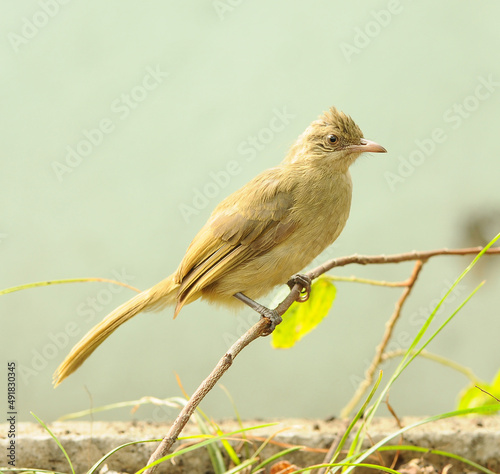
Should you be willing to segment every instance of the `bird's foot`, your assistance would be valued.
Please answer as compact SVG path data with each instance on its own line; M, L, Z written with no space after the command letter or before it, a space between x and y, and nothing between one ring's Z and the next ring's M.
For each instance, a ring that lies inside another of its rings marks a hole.
M288 280L287 284L292 290L296 283L302 286L301 294L298 300L300 302L304 302L308 300L310 296L312 280L308 275L302 274L295 274Z
M279 314L275 309L270 309L266 307L262 306L263 312L259 314L261 314L261 318L266 318L270 321L270 325L268 329L265 333L261 334L264 336L267 336L271 334L275 329L277 325L278 325L282 322L282 318Z
M235 297L247 305L261 315L261 318L267 318L270 322L269 328L261 335L266 336L272 333L278 324L279 325L282 321L282 317L275 309L271 309L264 306L248 297L242 293L238 292L233 296Z

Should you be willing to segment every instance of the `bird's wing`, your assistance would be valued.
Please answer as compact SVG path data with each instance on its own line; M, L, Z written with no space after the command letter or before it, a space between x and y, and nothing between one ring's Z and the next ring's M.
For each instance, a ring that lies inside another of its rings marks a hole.
M296 224L290 219L290 212L294 204L293 193L290 185L286 186L281 178L281 169L275 168L261 174L241 189L224 200L214 211L210 219L191 244L177 272L177 279L180 284L177 300L176 315L189 297L215 281L221 276L248 259L265 253L284 240L294 231Z

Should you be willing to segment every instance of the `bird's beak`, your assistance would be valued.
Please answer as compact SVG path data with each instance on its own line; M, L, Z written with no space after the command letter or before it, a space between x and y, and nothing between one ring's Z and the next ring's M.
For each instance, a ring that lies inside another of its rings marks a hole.
M360 144L353 145L349 145L347 148L350 152L355 153L373 152L376 153L385 153L388 151L384 147L373 141L363 138L360 140Z

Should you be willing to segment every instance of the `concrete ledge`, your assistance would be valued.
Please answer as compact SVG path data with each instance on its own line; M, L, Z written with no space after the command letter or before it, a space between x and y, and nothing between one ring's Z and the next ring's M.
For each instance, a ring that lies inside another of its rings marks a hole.
M405 434L403 443L447 451L459 455L497 472L500 468L500 416L460 418L445 420L414 429ZM135 440L161 438L170 425L144 422L93 422L57 422L50 425L51 429L68 452L77 473L85 472L102 456L117 446ZM41 426L31 423L21 423L17 425L16 447L16 467L44 469L62 472L70 472L67 462L54 441ZM258 447L263 438L284 428L289 428L277 436L274 441L318 449L328 448L335 437L344 427L344 422L336 420L329 422L310 420L288 419L281 420L278 426L248 433ZM145 465L152 450L157 444L146 443L127 447L111 456L106 462L110 470L133 473ZM212 470L206 450L202 448L178 458L175 465L169 462L163 463L161 473L210 473ZM374 421L370 434L374 443L398 429L393 419L380 418ZM300 467L322 462L324 453L304 450L291 454L286 459ZM423 458L438 468L450 463L454 466L449 473L478 472L453 460L440 456L424 454ZM0 466L7 466L8 437L9 426L3 423L0 427ZM264 459L284 448L275 445L267 447L263 454ZM239 428L234 421L221 422L222 429L228 432ZM405 462L422 456L409 452L401 452L400 459ZM186 428L185 435L198 433L196 427L191 424ZM417 418L404 418L402 422L405 426L415 422ZM253 426L263 422L248 421L244 426ZM394 453L384 456L391 460ZM398 444L399 439L395 439L391 444Z

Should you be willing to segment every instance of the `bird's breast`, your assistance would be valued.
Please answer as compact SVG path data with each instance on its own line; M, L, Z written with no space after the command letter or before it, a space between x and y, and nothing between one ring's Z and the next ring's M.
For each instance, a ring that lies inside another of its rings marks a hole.
M344 228L349 216L352 192L352 183L349 173L327 176L310 183L309 188L305 187L298 191L293 214L299 225L288 243L297 255L297 266L304 268L327 247L335 241Z

